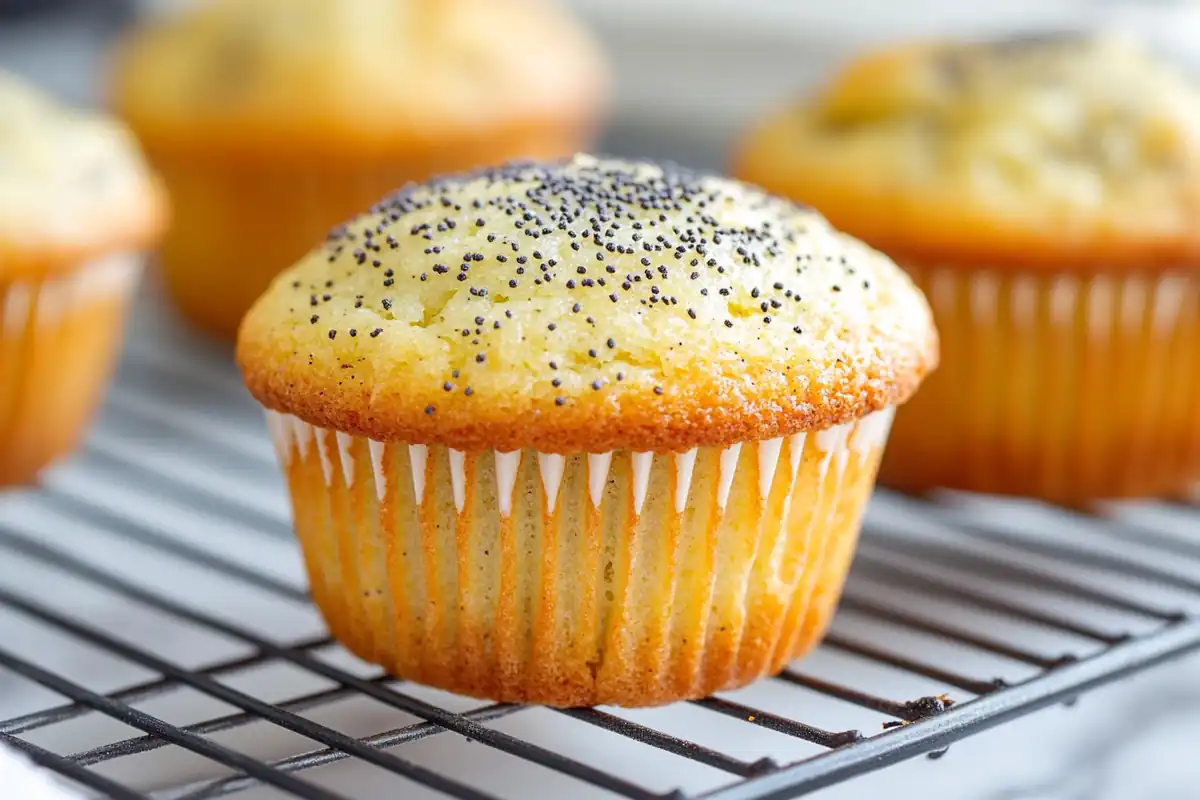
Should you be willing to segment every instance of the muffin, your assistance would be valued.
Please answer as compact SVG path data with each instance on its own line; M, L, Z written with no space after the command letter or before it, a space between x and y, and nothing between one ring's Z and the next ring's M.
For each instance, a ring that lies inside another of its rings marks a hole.
M328 229L407 181L517 158L550 158L571 155L591 135L606 82L600 58L588 37L551 4L519 0L218 0L134 33L118 54L114 100L143 142L171 192L176 215L161 256L167 285L179 308L203 329L232 338L244 313L276 274L317 244Z
M469 695L562 706L603 703L652 705L735 687L780 668L818 641L836 605L895 406L908 398L936 359L936 337L924 298L888 259L835 231L817 214L731 181L656 166L579 156L566 163L511 165L407 187L332 234L327 242L277 279L241 325L237 354L249 389L264 406L287 476L314 597L333 632L352 651L400 676Z
M921 396L899 416L880 481L915 492L937 487L1032 496L1068 504L1180 492L1200 478L1200 92L1185 78L1129 41L1101 36L1062 36L972 44L922 43L871 55L850 66L812 99L768 118L748 137L737 157L736 174L820 209L833 223L893 256L928 294L944 341L943 365Z
M29 482L42 468L74 447L93 411L114 363L127 305L139 275L143 251L153 245L164 223L165 209L160 190L143 163L131 135L117 123L97 115L63 109L11 75L0 73L0 486Z

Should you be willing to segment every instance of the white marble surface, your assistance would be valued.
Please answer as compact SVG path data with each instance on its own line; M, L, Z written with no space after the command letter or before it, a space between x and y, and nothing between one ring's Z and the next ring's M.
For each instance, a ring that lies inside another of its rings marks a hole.
M21 798L21 800L77 800L79 794L50 773L37 767L24 754L0 745L0 784L10 796Z
M188 560L154 553L122 536L96 533L95 508L131 518L150 531L254 570L297 592L304 582L299 558L286 533L284 500L262 425L227 362L180 332L157 302L144 305L133 327L129 356L101 421L83 454L48 477L47 493L12 496L0 501L0 524L280 643L320 633L320 622L308 606L220 577ZM1194 655L1086 696L1073 708L1054 707L956 744L941 760L918 759L821 791L819 797L1024 798L1066 799L1189 798L1200 795L1200 659ZM0 589L39 601L184 666L197 667L247 651L245 645L118 598L26 557L6 553L0 560ZM588 763L619 766L623 775L657 790L705 791L729 779L716 771L659 754L544 711L528 711L494 726L548 744ZM600 797L548 772L444 735L406 745L397 752L513 798ZM0 29L0 63L16 64L76 99L95 98L98 48L87 25L69 25L52 30ZM0 610L0 645L102 692L154 677L153 673L87 647L20 614ZM933 618L1049 654L1092 652L1095 645L867 579L856 574L850 595L922 611ZM688 707L629 713L631 717L752 761L767 755L786 762L817 753L818 747ZM846 613L838 621L837 633L984 679L1002 676L1014 681L1033 673L1029 667L879 622L869 615ZM636 94L620 108L624 131L612 147L705 164L718 163L729 122L698 128L686 139L664 138L664 125L641 124L650 94ZM806 673L901 700L947 691L947 685L826 647L799 667ZM855 728L874 735L885 717L804 690L766 682L731 697L833 730ZM1052 524L1068 539L1200 580L1200 561L1109 541L1054 511L987 508L982 518L1001 527ZM1146 629L1145 619L1069 602L1049 592L915 561L910 569L1042 608L1063 608L1102 627ZM201 759L160 751L102 766L101 770L148 791L225 773ZM973 544L968 548L1008 554L1018 562L1102 585L1141 601L1196 607L1197 596L1088 568ZM729 72L778 61L780 37L796 36L792 46L814 60L797 63L795 75L817 67L846 44L781 26L778 5L767 16L777 41L766 63L733 58L755 49L747 40L723 50ZM339 730L363 736L403 724L412 718L364 699L351 699L310 714ZM421 797L372 768L340 764L313 773L316 780L355 798ZM122 725L87 719L34 732L29 739L59 752L75 752L134 734ZM112 457L231 502L284 536L264 536L215 504L165 495ZM230 682L273 701L327 686L293 668L270 667ZM260 726L217 738L265 758L288 756L314 746L294 735ZM62 699L0 669L0 719L43 708ZM230 710L189 691L138 705L179 725ZM621 60L625 83L642 52L637 30L618 35L614 14L587 0L581 0L619 52L635 54ZM1147 509L1122 512L1149 528L1200 540L1187 517ZM872 519L904 528L905 509L882 501ZM661 95L688 78L685 69L649 80ZM914 522L910 535L942 541L945 533ZM479 705L430 692L426 695L457 709ZM676 121L689 120L700 94L693 90ZM370 670L333 651L326 656L368 675ZM862 566L884 550L867 542ZM686 39L671 52L695 60ZM279 797L261 788L238 797ZM736 82L725 82L721 97L733 96ZM971 693L950 688L951 696L965 702Z

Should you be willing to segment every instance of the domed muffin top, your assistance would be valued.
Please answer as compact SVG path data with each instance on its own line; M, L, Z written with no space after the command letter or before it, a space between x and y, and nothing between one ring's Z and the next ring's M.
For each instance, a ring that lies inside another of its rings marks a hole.
M817 214L738 182L655 165L579 156L567 163L516 164L407 187L330 235L328 241L278 278L245 319L239 337L239 360L252 393L267 406L326 427L374 438L470 449L534 447L550 452L626 449L666 451L766 438L838 424L905 400L936 361L936 337L924 299L897 267L883 256L834 230Z
M163 223L163 202L155 182L141 158L135 142L122 125L103 116L64 108L13 76L0 72L0 281L34 278L74 267L79 260L146 246L158 233Z
M395 148L397 141L448 142L499 128L590 119L607 82L601 56L584 31L550 3L527 0L215 0L132 33L119 53L115 92L119 108L141 134L153 134L155 147L215 148L238 152L296 148L302 153L332 142L331 157L350 145L364 150Z
M818 206L837 224L889 252L1026 263L1040 257L1059 267L1077 263L1161 267L1163 263L1200 262L1200 89L1177 70L1123 37L1063 35L972 43L920 43L872 54L850 65L808 103L773 116L744 146L739 173Z

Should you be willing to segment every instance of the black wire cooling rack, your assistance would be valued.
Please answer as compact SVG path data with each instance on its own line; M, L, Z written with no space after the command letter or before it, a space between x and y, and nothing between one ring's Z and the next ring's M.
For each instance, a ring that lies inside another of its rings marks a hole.
M0 717L0 739L92 794L117 798L302 797L484 797L777 798L797 796L921 754L937 755L952 742L1200 647L1200 512L1188 503L1117 506L1086 514L1041 506L955 497L926 501L880 493L874 502L842 610L823 648L778 677L729 695L654 710L582 709L560 711L472 701L390 679L349 656L326 637L308 600L269 443L257 410L240 389L226 355L187 339L169 340L143 319L101 420L79 457L50 474L42 487L0 500Z

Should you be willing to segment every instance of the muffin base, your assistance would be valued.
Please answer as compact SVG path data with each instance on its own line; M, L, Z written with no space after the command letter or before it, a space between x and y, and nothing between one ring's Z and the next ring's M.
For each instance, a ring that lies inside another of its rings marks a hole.
M1069 505L1085 504L1091 500L1177 494L1200 481L1200 276L1193 271L1159 274L1078 276L1052 273L999 271L904 264L930 300L942 339L942 365L899 415L879 480L888 485L913 492L942 487L989 493L1031 496Z
M308 158L290 152L254 159L149 149L171 193L174 221L163 243L161 261L168 290L179 309L198 326L223 338L233 338L243 316L276 275L321 242L331 228L376 203L409 181L517 158L553 158L571 154L584 137L585 124L501 130L477 141L443 142L439 148L376 157Z
M291 416L267 415L287 477L314 598L334 635L354 653L398 676L459 693L502 701L567 706L606 704L645 706L710 695L776 672L817 643L828 625L841 592L892 416L887 410L835 429L722 449L702 447L677 456L622 452L560 456L531 451L464 453L442 447L380 443L310 426Z
M75 448L98 402L112 370L122 333L128 302L141 271L140 257L123 254L88 263L71 273L44 280L0 284L0 486L30 483L40 470Z

